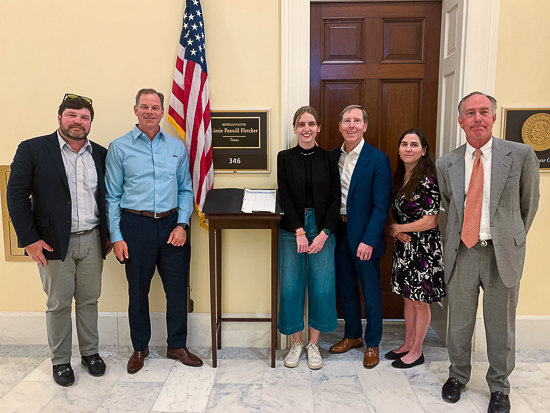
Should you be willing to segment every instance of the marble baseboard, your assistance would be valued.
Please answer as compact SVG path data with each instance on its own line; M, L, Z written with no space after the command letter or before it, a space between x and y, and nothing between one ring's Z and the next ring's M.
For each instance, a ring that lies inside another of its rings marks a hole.
M47 341L45 313L39 312L0 312L0 345L48 345ZM265 348L270 347L270 324L265 322L252 323L248 322L232 322L222 324L222 347L242 347ZM127 312L100 312L98 322L100 345L118 345L127 346L131 345ZM188 345L194 347L200 346L211 347L210 313L194 313L188 315ZM165 346L167 336L165 318L165 313L151 313L152 338L150 344L152 346ZM269 317L268 314L244 314L223 314L224 317L260 318ZM73 318L73 345L77 345L76 331Z
M550 350L550 316L516 316L516 350L530 350L535 349ZM476 319L473 351L483 351L487 349L484 321L482 315Z
M0 312L0 345L47 345L45 313L37 312ZM233 322L222 324L222 347L239 347L270 348L270 324L265 322L251 323L244 323ZM550 316L518 316L516 320L516 350L522 350L541 349L550 351ZM131 346L127 313L121 312L100 312L99 317L99 332L101 345L118 345ZM211 347L210 313L193 313L188 315L188 345L194 347ZM165 313L151 313L152 337L150 345L155 346L166 346L166 334ZM483 317L478 317L476 324L473 351L481 351L486 350L486 343ZM224 314L224 316L239 317L269 317L265 314L246 314ZM278 334L278 348L286 348L287 336ZM77 344L76 333L73 316L73 345Z

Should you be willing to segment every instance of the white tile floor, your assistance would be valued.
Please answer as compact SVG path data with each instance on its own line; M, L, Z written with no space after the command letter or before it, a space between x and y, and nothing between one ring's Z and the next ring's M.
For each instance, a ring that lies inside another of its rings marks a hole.
M301 364L295 369L285 369L282 361L287 351L278 351L277 368L269 368L268 349L245 349L225 348L219 351L219 365L217 369L211 367L209 347L192 349L206 361L202 368L191 368L166 358L165 348L153 348L144 368L135 375L126 374L126 363L132 348L108 346L101 347L100 351L107 364L107 373L101 378L92 377L80 367L79 357L72 360L77 382L71 387L63 388L53 382L48 348L44 346L0 346L0 413L65 412L75 413L86 412L109 413L138 412L222 412L226 413L271 412L337 413L344 412L396 413L449 412L487 412L489 392L484 379L488 364L485 353L473 353L473 377L458 404L447 404L440 397L441 385L447 378L448 359L445 347L430 329L424 348L427 363L409 370L398 370L391 367L389 361L383 360L375 369L367 370L362 367L362 352L355 349L344 355L328 354L328 347L340 339L343 330L341 326L336 332L321 335L320 346L324 362L323 369L316 371L309 370L303 355ZM513 413L550 412L550 351L517 351L516 358L517 366L510 379L512 385L511 400ZM405 335L403 323L385 323L384 336L381 345L381 354L397 347ZM75 347L73 355L78 356L78 351Z

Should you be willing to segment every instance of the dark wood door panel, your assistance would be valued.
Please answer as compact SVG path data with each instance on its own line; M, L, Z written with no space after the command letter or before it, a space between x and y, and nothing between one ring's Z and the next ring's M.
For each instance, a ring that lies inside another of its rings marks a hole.
M408 78L415 79L424 77L424 65L400 64L363 64L345 65L340 64L336 65L324 65L320 67L319 73L322 79L340 79L343 77L352 78L370 78L374 79L387 78L399 78L404 79Z
M322 62L327 63L360 62L365 64L363 19L340 19L336 20L324 21L323 48Z
M382 308L384 319L402 319L403 315L404 305L402 296L391 291L391 272L392 262L393 238L387 235L386 240L386 254L381 257L381 288ZM390 270L388 275L388 271L383 270L389 268Z
M355 79L357 80L322 81L322 101L323 103L322 112L326 114L327 119L335 119L337 121L325 122L321 129L321 134L318 143L321 147L328 148L333 148L341 145L342 141L342 137L339 131L339 126L338 121L339 115L343 108L353 103L361 105L364 100L364 88L362 79Z
M398 140L402 133L406 130L420 125L421 102L420 98L422 86L422 80L411 81L397 80L381 80L382 95L380 112L381 118L381 128L384 132L385 139L381 139L379 148L389 156L393 172L397 165Z
M419 63L423 61L424 49L424 28L425 18L410 18L408 19L383 19L383 57L382 61L385 63L409 63L414 61Z
M436 17L441 18L441 6L440 2L427 1L423 2L421 1L412 3L407 1L401 2L398 1L389 3L381 1L381 2L352 2L344 4L340 2L320 2L311 4L311 11L318 11L320 16L324 18L338 19L339 18L343 19L351 17L358 18L400 18L423 17L429 15L433 15L434 10L438 13Z

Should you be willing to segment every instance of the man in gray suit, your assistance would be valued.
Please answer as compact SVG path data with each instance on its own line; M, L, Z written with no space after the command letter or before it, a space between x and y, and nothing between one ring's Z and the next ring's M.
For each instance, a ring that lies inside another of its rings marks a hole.
M444 248L445 278L448 290L449 308L448 350L450 359L449 378L442 388L443 400L453 403L457 402L471 374L471 346L478 303L479 287L484 288L483 304L489 366L486 378L491 392L488 413L510 412L509 392L511 388L508 379L515 365L515 319L519 288L525 258L526 236L537 211L539 198L539 169L537 157L530 146L503 140L492 137L492 128L496 118L496 99L480 92L473 92L462 99L458 106L459 116L458 121L466 134L467 143L437 160L437 172L443 207L448 215Z

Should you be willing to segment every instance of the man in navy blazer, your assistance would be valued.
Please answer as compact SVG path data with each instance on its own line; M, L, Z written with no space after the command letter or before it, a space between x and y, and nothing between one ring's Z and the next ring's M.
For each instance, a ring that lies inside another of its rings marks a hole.
M338 343L332 346L329 351L337 354L344 353L353 348L359 348L363 346L359 289L357 281L359 278L364 297L367 323L364 338L367 347L363 362L364 368L374 368L379 362L379 345L382 335L382 315L380 281L380 258L385 252L385 234L384 230L389 211L391 188L391 171L389 159L384 153L365 142L363 136L368 124L367 112L360 106L352 105L345 108L340 114L339 129L344 139L342 147L331 151L338 160L342 189L340 218L336 233L335 263L336 267L336 289L345 322L344 338Z
M7 191L7 202L9 211L18 239L18 243L38 265L44 291L48 294L46 315L48 340L52 354L53 374L56 383L65 387L74 383L74 373L70 364L72 340L71 311L73 296L75 300L76 322L82 365L94 376L104 375L106 365L98 353L98 334L97 327L98 313L97 302L100 295L103 261L110 249L105 210L105 184L104 179L106 148L87 140L94 114L91 99L75 95L67 94L59 108L58 119L59 129L51 134L24 141L18 147L11 168Z

